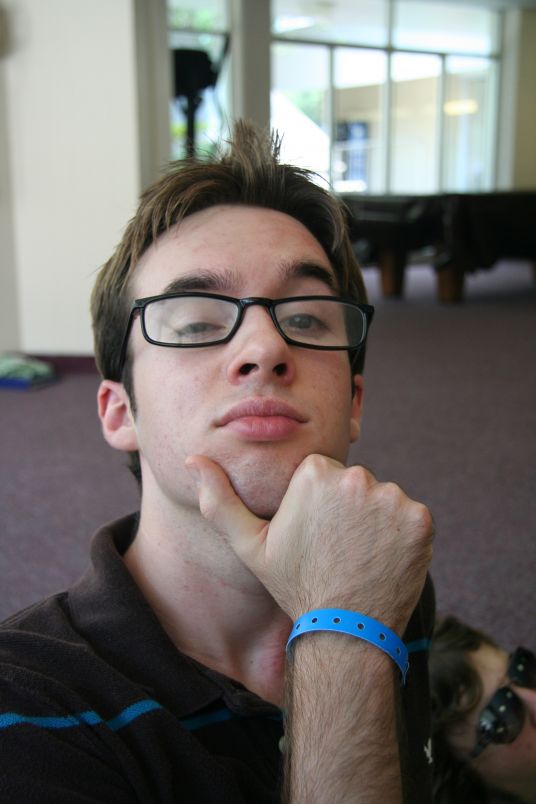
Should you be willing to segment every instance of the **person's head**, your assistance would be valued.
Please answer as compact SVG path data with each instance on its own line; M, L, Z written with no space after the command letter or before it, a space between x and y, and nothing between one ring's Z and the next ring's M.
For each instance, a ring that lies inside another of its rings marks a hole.
M225 389L216 389L214 362L221 373L239 345L249 321L263 322L259 333L270 318L268 310L257 306L245 308L239 329L228 342L195 350L163 348L142 340L138 316L131 316L133 300L176 291L210 292L235 298L280 298L308 295L340 296L358 303L367 302L364 283L351 246L344 209L333 196L313 182L307 172L279 162L279 143L247 123L236 124L229 150L208 161L187 160L172 167L171 171L143 194L139 208L114 255L101 269L92 297L96 361L105 382L100 398L100 411L106 437L113 446L130 451L140 450L143 465L144 443L136 429L140 422L142 392L154 400L165 393L166 371L182 381L181 409L176 416L195 416L200 408L188 409L194 378L203 401L211 394L213 411L217 402L226 405ZM271 324L283 353L263 389L253 379L257 364L255 355L244 355L240 373L242 387L235 399L253 395L291 397L289 390L281 391L295 374L303 383L308 372L308 392L312 400L323 380L325 404L332 394L330 417L351 416L351 426L346 421L346 442L357 436L361 406L361 381L364 347L349 351L318 351L294 347L282 338L274 326L282 309L278 309ZM128 411L133 427L131 437L118 438L119 416L110 417L110 392L125 391L124 403L113 406L115 413ZM343 431L336 436L331 422L324 438L318 437L316 447L343 461ZM222 445L222 453L214 452L233 475L228 444ZM344 373L348 399L341 401L338 386ZM194 424L186 419L179 424L185 434ZM147 370L141 365L146 348L150 349ZM122 346L126 331L129 336L122 366ZM211 450L209 446L193 443L190 448ZM250 334L248 341L253 349L257 339ZM158 387L146 388L150 377ZM161 362L163 373L155 376ZM318 421L315 428L327 425Z
M130 222L117 249L101 270L94 287L91 303L97 368L104 378L124 382L130 388L130 360L128 351L124 367L119 366L121 346L133 299L131 279L137 263L148 248L163 234L188 216L211 207L225 205L238 205L271 209L287 214L301 222L319 242L330 259L337 282L338 294L358 302L366 302L366 292L361 272L350 242L345 209L331 194L312 181L312 174L295 166L279 163L280 142L277 136L270 136L247 122L237 121L227 149L210 159L190 159L175 163L167 174L144 192L136 214ZM357 358L356 369L362 371L364 347Z
M532 654L521 648L510 656L488 636L451 616L439 621L435 630L430 653L430 670L435 771L435 801L439 804L457 804L504 801L536 802L536 662Z

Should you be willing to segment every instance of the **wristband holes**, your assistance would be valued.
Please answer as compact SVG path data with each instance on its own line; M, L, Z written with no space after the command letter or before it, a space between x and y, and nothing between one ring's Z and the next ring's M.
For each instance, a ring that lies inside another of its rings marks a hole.
M362 621L353 621L357 636L379 647L395 661L402 676L402 685L406 684L406 677L410 667L406 648L400 639L385 626L378 622L363 615L366 618ZM290 661L292 657L291 644L294 638L298 636L302 624L306 631L337 631L344 630L337 628L339 624L349 622L347 615L360 616L358 612L341 612L341 615L335 615L333 609L320 610L318 615L308 618L305 614L294 625L294 629L287 642L287 654ZM380 631L377 627L386 627L386 631ZM390 641L394 641L395 645L390 645ZM403 664L400 657L404 659Z

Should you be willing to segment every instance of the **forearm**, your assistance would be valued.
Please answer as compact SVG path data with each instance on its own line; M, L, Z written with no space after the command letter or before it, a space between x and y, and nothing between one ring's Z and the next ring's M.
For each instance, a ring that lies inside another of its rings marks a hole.
M380 650L352 637L330 633L317 633L294 640L293 657L288 669L286 738L287 750L285 793L285 804L307 804L335 802L339 804L398 804L402 801L400 764L397 734L397 677L392 660Z
M203 474L200 484L200 510L224 534L238 557L253 572L286 614L294 621L305 612L332 605L376 619L400 636L405 629L421 593L432 554L433 521L427 507L410 499L395 483L379 483L364 467L345 467L328 457L311 453L296 469L276 515L269 521L259 519L242 504L221 469L201 455L188 460ZM397 737L398 671L391 659L380 649L352 636L335 633L302 634L292 642L294 657L288 682L288 767L286 775L286 800L292 804L345 804L398 804L402 801L401 764Z

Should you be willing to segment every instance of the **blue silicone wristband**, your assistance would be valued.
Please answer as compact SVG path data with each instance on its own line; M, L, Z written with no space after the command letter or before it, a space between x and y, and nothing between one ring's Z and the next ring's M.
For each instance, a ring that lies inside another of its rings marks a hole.
M292 642L295 638L305 633L319 631L332 631L344 633L361 639L379 648L389 655L399 668L402 678L402 683L405 684L407 672L409 668L408 653L407 649L403 642L393 631L377 621L360 613L339 609L330 609L311 610L297 619L289 636L286 648L288 654Z

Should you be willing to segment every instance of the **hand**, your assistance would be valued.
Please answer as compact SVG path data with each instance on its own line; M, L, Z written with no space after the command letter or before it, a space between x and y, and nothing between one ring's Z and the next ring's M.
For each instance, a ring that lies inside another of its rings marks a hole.
M346 467L334 460L320 455L310 455L296 469L277 513L270 522L260 519L245 507L220 466L205 456L190 456L185 463L198 474L200 512L227 540L239 558L259 579L285 612L293 619L312 608L338 607L361 612L377 619L402 634L421 593L432 552L432 519L427 507L408 498L396 484L378 482L370 472L359 466Z

